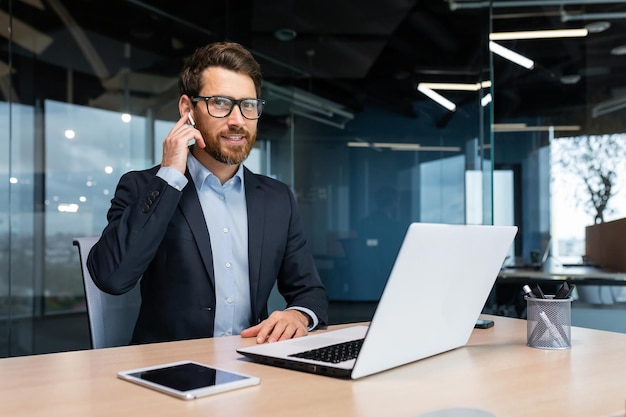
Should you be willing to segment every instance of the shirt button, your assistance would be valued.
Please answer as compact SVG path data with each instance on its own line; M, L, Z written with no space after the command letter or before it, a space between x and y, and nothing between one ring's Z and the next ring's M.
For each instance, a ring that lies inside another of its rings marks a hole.
M225 198L222 194L221 196L220 194L219 199L223 201Z
M228 261L225 265L226 268L230 268L231 267L231 263L229 262Z
M228 331L223 334L226 336L230 336L231 334L232 333Z
M229 229L226 227L224 227L223 230L224 233L228 233Z
M229 296L226 300L227 303L229 304L233 302L232 298L230 297Z

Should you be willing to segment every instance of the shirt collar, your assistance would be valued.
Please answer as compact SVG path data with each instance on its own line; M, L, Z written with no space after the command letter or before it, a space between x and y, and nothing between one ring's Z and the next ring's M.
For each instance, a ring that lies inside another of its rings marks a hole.
M197 190L199 192L208 177L214 177L213 179L209 179L209 181L216 181L216 185L219 181L215 175L207 168L199 162L190 151L187 158L187 167ZM244 179L244 175L243 164L240 164L234 176L224 184L224 187L230 186L236 189L239 189L243 187Z

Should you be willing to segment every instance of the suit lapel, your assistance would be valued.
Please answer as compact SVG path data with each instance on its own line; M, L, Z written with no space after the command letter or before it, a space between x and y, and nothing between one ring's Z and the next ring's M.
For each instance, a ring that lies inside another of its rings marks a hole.
M253 173L244 167L244 176L246 199L248 223L248 250L249 274L251 297L251 303L252 311L256 312L256 296L258 289L262 249L265 224L265 211L266 207L265 200L265 193L260 186L260 184Z
M195 238L205 268L212 284L215 285L212 252L210 238L195 185L187 169L185 175L189 182L183 190L179 206Z

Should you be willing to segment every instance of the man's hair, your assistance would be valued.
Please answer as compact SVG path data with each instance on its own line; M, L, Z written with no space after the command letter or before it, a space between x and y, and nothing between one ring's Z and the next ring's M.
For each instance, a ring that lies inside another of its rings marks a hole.
M257 99L260 95L262 80L260 66L249 51L239 44L234 42L216 42L197 49L187 61L180 74L178 85L180 94L185 94L191 97L197 96L202 87L202 83L203 79L202 74L205 69L209 67L218 67L247 75L253 80L256 89Z

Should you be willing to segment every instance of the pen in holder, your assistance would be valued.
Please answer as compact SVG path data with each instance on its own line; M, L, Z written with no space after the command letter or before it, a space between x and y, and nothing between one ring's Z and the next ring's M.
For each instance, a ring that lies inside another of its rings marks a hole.
M527 345L531 347L545 349L567 349L571 348L571 308L572 296L561 299L556 298L552 295L545 295L545 298L538 298L526 296L527 306Z

